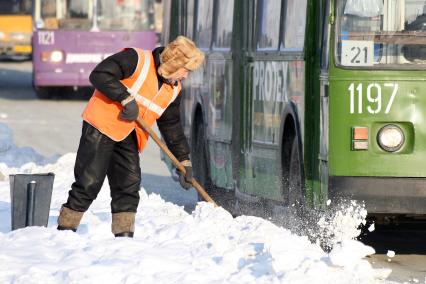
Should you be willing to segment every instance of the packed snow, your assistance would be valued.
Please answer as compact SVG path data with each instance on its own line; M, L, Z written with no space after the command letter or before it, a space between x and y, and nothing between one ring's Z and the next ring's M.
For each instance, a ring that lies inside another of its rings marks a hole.
M225 210L200 201L192 213L186 212L183 208L165 201L157 194L147 194L142 187L140 192L141 200L137 214L134 238L114 238L110 230L111 222L109 189L106 181L98 197L84 216L77 233L56 230L56 222L60 207L66 200L68 191L73 180L74 153L67 154L54 161L42 157L29 148L18 148L13 144L11 132L4 125L0 125L0 243L0 283L205 283L389 283L386 279L391 271L387 269L374 269L365 258L374 253L374 249L354 240L360 220L356 219L355 223L347 222L349 214L342 213L327 221L321 220L323 227L353 224L349 235L336 228L338 233L328 234L339 237L328 254L316 243L312 243L307 236L299 236L266 220L251 216L240 216L235 218ZM9 175L19 173L44 173L55 172L55 179L51 204L48 227L32 227L11 231Z

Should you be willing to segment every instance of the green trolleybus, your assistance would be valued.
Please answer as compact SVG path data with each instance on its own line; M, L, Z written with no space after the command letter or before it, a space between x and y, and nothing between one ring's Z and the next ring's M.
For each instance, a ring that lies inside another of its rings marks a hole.
M205 64L184 82L182 110L184 129L191 147L195 176L214 197L225 197L234 206L247 201L285 207L306 202L320 208L329 200L341 196L363 201L370 214L425 215L426 208L426 0L174 0L164 2L165 19L163 36L165 43L180 34L190 37L206 54Z

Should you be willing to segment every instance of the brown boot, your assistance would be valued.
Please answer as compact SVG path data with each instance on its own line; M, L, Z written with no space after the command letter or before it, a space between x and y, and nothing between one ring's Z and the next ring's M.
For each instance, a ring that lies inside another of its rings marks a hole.
M111 225L112 232L115 236L116 237L133 237L134 232L135 220L135 214L137 213L131 212L122 212L118 213L113 213L112 216L112 227Z
M60 212L60 214L58 218L58 225L57 229L60 230L71 230L75 232L76 232L77 228L79 225L81 220L84 213L85 212L81 212L70 209L66 207L62 206Z

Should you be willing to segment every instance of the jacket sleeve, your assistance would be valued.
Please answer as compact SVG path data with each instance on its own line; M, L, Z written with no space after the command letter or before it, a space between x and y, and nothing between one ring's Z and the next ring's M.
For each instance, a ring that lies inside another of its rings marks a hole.
M119 81L131 76L137 67L138 55L134 49L126 49L108 57L98 64L91 73L89 79L93 86L108 98L114 101L120 102L131 94L127 93L127 88Z
M178 95L176 99L172 102L159 119L157 119L157 124L160 131L167 145L170 150L175 156L179 161L189 160L189 146L186 138L184 135L183 128L181 124L180 115L180 109L181 95Z

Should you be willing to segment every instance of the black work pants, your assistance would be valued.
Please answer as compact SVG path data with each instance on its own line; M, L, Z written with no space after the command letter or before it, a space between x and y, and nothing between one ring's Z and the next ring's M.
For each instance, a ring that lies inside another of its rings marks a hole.
M82 134L79 145L74 169L75 181L72 185L67 202L64 206L74 210L82 212L86 211L97 196L107 175L111 192L111 213L128 212L136 212L139 201L139 194L141 175L137 145L137 140L135 130L122 141L117 142L109 138L87 122L83 121Z

